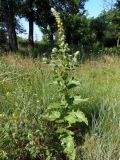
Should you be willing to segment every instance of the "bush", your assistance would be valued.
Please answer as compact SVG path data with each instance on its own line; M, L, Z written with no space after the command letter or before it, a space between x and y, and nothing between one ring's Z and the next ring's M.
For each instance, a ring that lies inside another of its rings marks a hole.
M120 53L120 46L116 47L108 48L105 48L102 50L101 51L102 54L104 54L112 56L117 56L118 55L119 57Z

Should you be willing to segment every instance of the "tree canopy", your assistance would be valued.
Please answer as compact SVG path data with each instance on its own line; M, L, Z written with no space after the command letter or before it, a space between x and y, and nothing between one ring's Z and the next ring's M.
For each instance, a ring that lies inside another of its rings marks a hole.
M114 6L110 9L101 13L98 17L94 18L89 18L86 16L86 12L84 7L87 0L46 0L42 1L38 0L20 0L22 1L16 0L1 0L0 7L0 24L1 36L5 35L3 39L8 41L10 51L15 51L18 49L17 38L17 30L21 32L24 31L19 22L17 18L25 18L29 24L29 28L28 43L31 48L34 48L34 40L33 36L34 32L34 23L36 23L39 27L43 33L44 37L53 43L54 41L54 36L56 32L57 28L55 20L53 15L50 9L55 8L59 13L63 21L65 30L66 40L70 46L71 45L92 46L92 47L97 46L101 47L106 46L112 46L119 45L120 33L120 24L119 26L120 18L120 1L117 0Z

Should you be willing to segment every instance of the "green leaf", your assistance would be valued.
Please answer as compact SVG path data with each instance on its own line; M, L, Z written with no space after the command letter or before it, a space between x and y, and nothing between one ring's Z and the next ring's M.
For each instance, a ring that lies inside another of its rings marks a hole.
M87 125L88 125L88 121L86 117L85 118L85 114L81 111L77 110L75 113L75 114L79 121L77 122L83 122Z
M56 109L63 108L63 105L60 105L60 103L53 103L49 105L48 108L49 109Z
M80 85L80 82L76 80L72 80L70 81L69 81L68 85L68 89L71 89L76 87Z
M70 160L75 160L76 151L75 150L74 137L73 139L72 135L68 134L69 135L66 134L62 134L64 135L60 135L61 146L63 147L64 152L69 159Z
M87 119L84 114L84 113L78 110L76 112L74 111L70 112L67 116L66 115L64 119L67 121L68 121L70 127L73 123L74 124L78 122L83 122L87 124L88 126L88 122Z
M69 106L72 106L73 105L74 97L72 97L66 96L66 100Z
M74 104L77 105L83 102L87 102L89 99L90 98L86 98L82 99L81 96L74 96Z
M56 133L63 134L63 133L69 135L73 135L75 134L71 131L65 128L58 128L56 132Z
M52 111L52 113L48 113L45 117L46 119L50 121L54 121L59 118L60 118L60 114L61 115L59 111Z
M64 119L67 121L68 121L68 122L71 127L71 124L73 124L77 122L76 116L75 116L74 112L70 112L67 116L66 115Z
M60 120L56 120L56 123L60 124L64 122L64 119L58 119Z
M58 80L54 81L48 84L53 85L58 85L58 81L56 81Z

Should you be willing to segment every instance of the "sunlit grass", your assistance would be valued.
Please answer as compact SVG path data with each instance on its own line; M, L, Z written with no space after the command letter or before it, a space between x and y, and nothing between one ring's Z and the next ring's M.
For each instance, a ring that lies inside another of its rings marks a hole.
M0 157L5 151L4 156L9 156L9 160L12 156L17 154L22 155L20 154L26 155L24 145L26 137L27 133L28 132L37 130L41 130L41 123L40 118L46 107L51 101L56 101L57 98L59 98L56 92L56 88L48 84L52 81L51 67L47 64L47 65L41 63L40 60L33 60L29 58L22 59L18 56L9 56L1 57L0 64L0 120L5 123L11 125L11 123L15 124L21 122L26 125L23 125L24 131L16 131L16 126L13 126L10 128L2 123L0 123ZM89 102L83 105L83 107L81 103L81 107L85 112L89 119L89 128L83 138L84 142L77 147L77 159L90 160L115 160L119 159L120 153L119 154L120 142L120 77L120 57L108 57L106 58L102 57L97 60L89 61L85 62L85 64L81 64L79 69L75 73L80 80L81 84L79 90L75 91L80 93L83 98L89 98ZM8 143L10 136L7 140L3 141L4 137L5 129L4 131L3 127L7 130L5 131L11 130L16 134L16 138L19 143L15 145L15 139L13 139L13 145L12 140ZM14 117L13 119L10 117Z

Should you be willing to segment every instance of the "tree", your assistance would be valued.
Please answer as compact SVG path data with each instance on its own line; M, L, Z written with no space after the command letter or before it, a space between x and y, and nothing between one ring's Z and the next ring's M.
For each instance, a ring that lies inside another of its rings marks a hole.
M117 1L115 4L115 8L116 7L114 11L113 12L113 17L112 22L114 23L115 27L117 34L116 32L117 40L117 46L119 46L120 42L120 23L119 25L120 21L120 1L118 0Z
M41 27L43 33L47 35L51 42L52 39L53 41L53 35L56 31L56 27L55 20L53 16L50 11L50 9L51 7L56 9L59 12L62 19L64 23L64 26L66 37L67 42L72 43L74 43L73 39L77 41L77 43L79 43L79 39L78 41L76 40L81 38L75 38L76 36L78 37L77 33L80 31L80 27L83 27L84 25L83 26L84 22L82 25L79 23L82 23L84 18L81 18L84 13L84 5L86 1L86 0L66 0L45 0L43 3L42 1L40 6L39 4L39 16L37 17L40 17L36 19L36 23ZM76 31L79 30L78 32ZM73 33L76 32L75 34ZM79 35L80 37L80 34Z
M113 43L112 45L117 45L117 46L119 45L120 33L120 23L119 25L120 19L120 1L118 0L117 1L114 5L114 8L113 8L106 12L105 17L106 15L106 20L108 21L108 25L105 36L106 39L111 40L112 44Z
M95 40L95 42L98 42L100 46L104 46L105 40L105 33L108 25L108 21L106 21L106 16L104 12L103 15L102 13L99 17L95 18L92 18L90 24L90 29L93 36L94 34Z
M6 36L5 28L5 24L3 23L3 19L1 11L0 13L0 48L3 48L3 45L5 45L7 41Z
M109 47L119 45L120 33L120 24L119 26L120 18L120 1L117 1L117 2L112 9L111 9L107 11L103 11L98 17L91 19L90 28L91 32L92 30L92 36L94 33L95 39L95 41L99 43L99 46L104 46Z
M5 0L7 1L1 0L0 9L1 17L3 18L3 22L5 23L7 29L8 37L9 46L10 50L16 52L18 49L16 34L15 27L15 20L16 6L16 2L18 1L12 0Z
M54 24L55 22L54 16L51 14L51 9L52 5L51 7L50 2L49 0L46 0L42 1L36 1L37 11L36 15L36 19L35 21L38 26L40 26L41 30L43 33L48 39L48 40L53 41L53 34L56 28Z
M5 29L2 27L1 26L1 22L0 24L0 49L3 49L1 50L5 49L6 43L7 45L6 33Z
M112 10L114 7L114 0L104 0L104 9L105 11Z
M21 9L19 10L19 14L21 17L25 17L27 20L29 24L29 28L28 41L30 48L34 48L34 41L33 37L34 29L34 22L36 22L40 26L44 28L46 28L47 24L46 19L49 19L50 8L49 5L49 0L40 1L38 0L21 0Z
M54 8L59 12L64 23L64 27L66 36L66 39L69 44L78 44L82 38L81 34L85 34L82 32L83 30L83 28L85 23L83 22L85 17L83 16L85 12L84 8L85 2L88 0L70 0L72 1L66 0L68 1L64 0L52 0L54 1L49 1L51 2L51 6L53 6L53 8ZM81 33L80 31L81 30Z
M31 0L21 0L20 4L21 2L21 8L20 6L19 13L20 17L25 17L27 20L29 24L29 28L28 41L30 47L33 48L34 46L34 41L33 36L34 28L35 14L35 2L37 1Z

